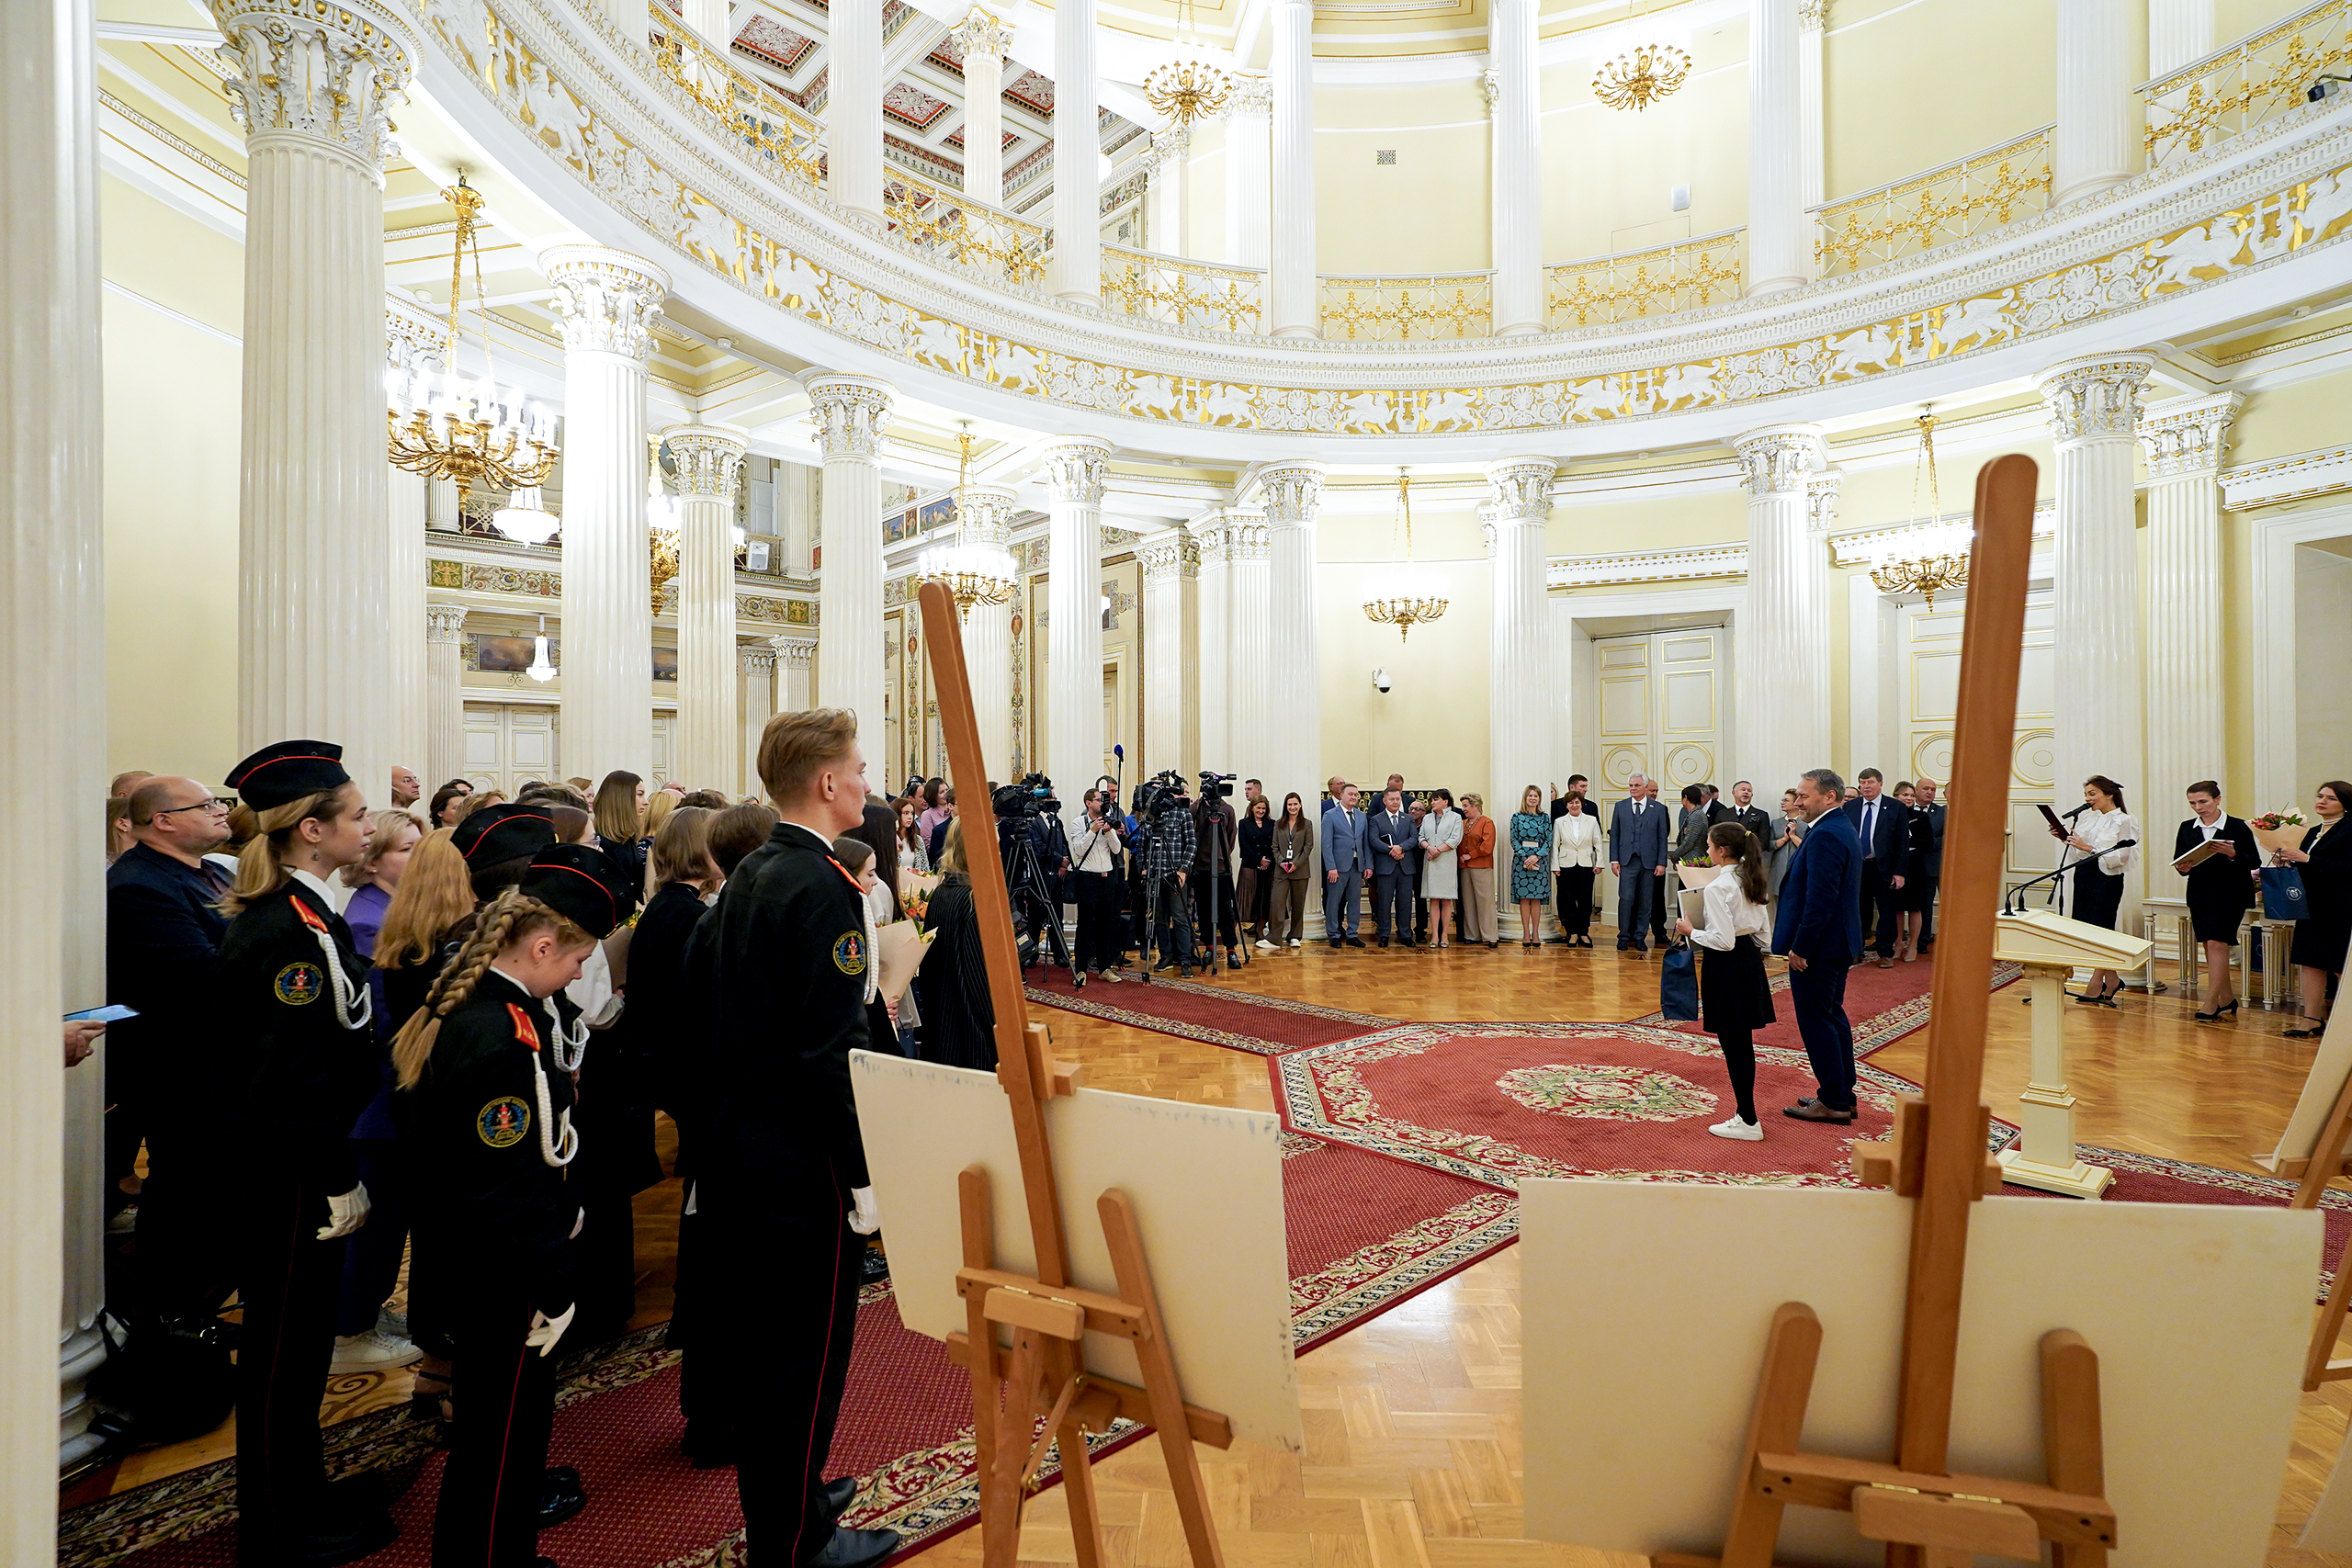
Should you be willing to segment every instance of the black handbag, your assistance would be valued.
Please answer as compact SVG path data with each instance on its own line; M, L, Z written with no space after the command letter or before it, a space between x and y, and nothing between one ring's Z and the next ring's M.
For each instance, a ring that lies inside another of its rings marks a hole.
M169 1444L212 1431L228 1418L235 1404L235 1384L227 1326L216 1318L153 1320L131 1331L110 1313L103 1313L97 1325L109 1352L107 1360L90 1380L90 1392L109 1409L127 1418L120 1430L131 1444Z

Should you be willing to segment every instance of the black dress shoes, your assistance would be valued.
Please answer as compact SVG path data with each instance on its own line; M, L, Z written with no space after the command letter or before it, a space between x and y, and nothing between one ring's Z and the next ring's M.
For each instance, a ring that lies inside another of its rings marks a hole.
M837 1521L855 1499L858 1489L858 1483L856 1477L842 1477L825 1483L820 1492L820 1503L825 1515L830 1520Z
M1345 945L1351 948L1361 949L1365 948L1367 944L1361 937L1351 935L1345 939Z
M1837 1124L1849 1124L1856 1120L1856 1112L1852 1110L1842 1110L1826 1105L1817 1100L1805 1099L1793 1105L1784 1108L1783 1114L1793 1119Z
M568 1466L549 1467L544 1473L538 1512L538 1529L547 1529L563 1524L582 1512L585 1508L586 1500L578 1470Z
M898 1551L903 1539L895 1529L864 1530L836 1527L829 1540L813 1556L803 1560L802 1568L874 1568Z
M682 1450L693 1468L699 1471L731 1467L736 1461L736 1447L732 1430L722 1430L718 1422L706 1418L688 1423L682 1443Z

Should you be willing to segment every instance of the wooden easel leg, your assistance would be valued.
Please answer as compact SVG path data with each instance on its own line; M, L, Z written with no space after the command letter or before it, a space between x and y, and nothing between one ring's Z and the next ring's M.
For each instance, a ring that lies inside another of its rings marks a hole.
M2041 1341L2043 1439L2048 1483L2063 1492L2104 1496L2103 1435L2098 1357L2080 1335L2071 1330L2052 1330ZM2108 1553L2103 1546L2052 1543L2052 1568L2105 1568Z
M2317 1209L2329 1180L2341 1173L2347 1138L2352 1135L2352 1077L2348 1077L2312 1147L2311 1159L2290 1207L2295 1209Z
M1073 1407L1065 1414L1054 1433L1070 1518L1079 1568L1102 1568L1104 1544L1089 1451L1080 1418ZM1060 1385L1082 1372L1082 1342L1063 1341L1057 1346L1049 1381Z
M1722 1568L1771 1568L1784 1504L1756 1493L1751 1474L1759 1452L1794 1452L1799 1447L1822 1337L1820 1322L1808 1304L1792 1302L1777 1308L1770 1330L1731 1520L1721 1560Z
M1016 1327L1007 1366L1003 1407L998 1420L993 1462L982 1476L982 1516L984 1560L991 1568L1012 1568L1018 1559L1019 1540L1026 1495L1023 1473L1038 1416L1037 1399L1041 1358L1037 1334L1033 1330Z
M1194 1568L1222 1568L1222 1556L1189 1427L1173 1354L1158 1311L1152 1279L1131 1201L1121 1189L1103 1191L1097 1204L1122 1299L1144 1308L1148 1332L1136 1342L1136 1351L1178 1508Z
M2302 1388L2307 1392L2316 1391L2324 1382L2346 1319L2347 1307L2352 1307L2352 1255L2341 1258L2326 1301L2316 1321L2307 1352Z
M1001 1402L1000 1381L996 1373L996 1338L993 1326L985 1316L983 1294L974 1292L967 1299L967 1343L970 1349L975 1443L978 1474L984 1495L992 1472L997 1422ZM993 1268L992 1206L990 1181L985 1167L975 1165L960 1172L958 1184L964 1266L982 1269Z

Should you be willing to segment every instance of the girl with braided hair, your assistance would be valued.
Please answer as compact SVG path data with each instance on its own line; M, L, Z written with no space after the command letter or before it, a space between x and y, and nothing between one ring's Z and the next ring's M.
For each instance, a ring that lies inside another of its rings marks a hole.
M416 1159L418 1253L465 1287L435 1293L435 1331L451 1344L456 1372L450 1456L443 1476L435 1525L434 1562L498 1568L534 1568L555 1395L550 1353L574 1318L576 1248L585 1213L564 1175L582 1141L571 1123L572 1075L554 1057L562 1024L553 1001L627 907L608 861L588 846L550 846L536 856L522 880L486 905L394 1041L395 1118Z

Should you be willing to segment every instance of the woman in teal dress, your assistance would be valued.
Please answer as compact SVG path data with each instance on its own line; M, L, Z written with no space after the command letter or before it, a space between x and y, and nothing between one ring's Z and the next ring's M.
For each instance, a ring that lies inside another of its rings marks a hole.
M1523 791L1521 807L1510 819L1508 834L1511 895L1519 902L1523 947L1540 948L1542 910L1551 893L1550 863L1553 827L1540 788L1532 784Z

